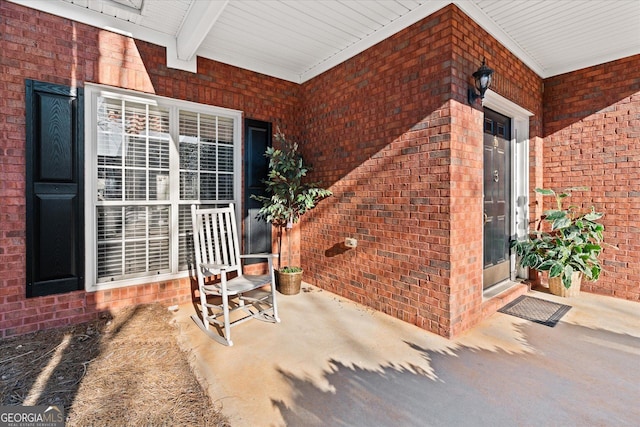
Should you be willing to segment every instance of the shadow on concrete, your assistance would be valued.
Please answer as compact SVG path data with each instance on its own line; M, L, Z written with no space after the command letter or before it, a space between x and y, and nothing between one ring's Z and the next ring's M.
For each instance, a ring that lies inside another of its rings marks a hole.
M600 425L633 426L640 417L640 410L637 404L640 399L640 337L563 323L553 329L532 323L520 325L522 332L534 351L519 353L485 350L462 346L453 353L434 351L407 342L408 348L422 353L431 363L433 374L417 369L393 366L382 366L375 370L346 365L336 360L330 360L331 370L324 373L329 389L318 388L316 381L280 370L280 374L290 384L294 403L290 407L281 400L272 399L272 404L278 408L287 426L536 426L547 425L570 426Z

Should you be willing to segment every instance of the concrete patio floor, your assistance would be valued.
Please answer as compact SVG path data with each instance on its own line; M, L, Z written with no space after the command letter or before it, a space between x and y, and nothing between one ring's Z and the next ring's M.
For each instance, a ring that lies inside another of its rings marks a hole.
M544 292L532 291L528 295L569 305L573 308L552 328L498 312L457 339L448 340L309 285L303 285L303 292L294 296L279 295L280 325L251 320L232 329L234 347L224 347L206 336L189 317L195 313L193 305L182 305L174 315L181 331L182 346L189 352L192 366L233 426L589 426L638 426L640 419L640 304L586 293L571 299L559 298Z

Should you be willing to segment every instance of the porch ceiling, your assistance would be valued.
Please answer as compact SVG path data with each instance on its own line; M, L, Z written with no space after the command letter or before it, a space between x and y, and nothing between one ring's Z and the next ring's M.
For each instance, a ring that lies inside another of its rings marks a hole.
M96 26L126 33L138 39L149 41L166 47L168 66L196 72L196 55L287 80L300 83L312 78L449 4L450 0L212 0L9 0L30 7ZM640 0L513 0L458 0L453 2L543 78L640 53Z

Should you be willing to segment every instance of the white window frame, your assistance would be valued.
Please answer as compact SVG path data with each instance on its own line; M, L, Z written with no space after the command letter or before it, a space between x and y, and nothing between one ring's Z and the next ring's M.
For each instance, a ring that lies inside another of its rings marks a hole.
M241 220L242 170L242 111L235 110L196 103L102 85L85 84L85 135L84 152L85 194L85 290L89 292L176 279L189 276L189 271L178 271L179 224L178 209L180 200L179 177L180 170L179 147L179 114L180 110L229 118L233 120L233 154L234 184L233 200L220 200L220 203L234 203L236 207L237 222ZM170 200L171 204L170 223L170 272L107 282L97 283L97 225L96 210L98 173L96 163L98 134L97 129L97 99L104 95L114 96L134 101L158 106L169 110L170 158ZM199 199L192 202L198 205Z

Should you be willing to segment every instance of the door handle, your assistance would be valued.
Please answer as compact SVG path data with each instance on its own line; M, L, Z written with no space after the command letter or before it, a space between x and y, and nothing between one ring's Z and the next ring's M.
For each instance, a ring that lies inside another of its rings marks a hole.
M488 216L486 212L484 212L484 220L483 225L489 222Z
M499 172L498 170L494 170L493 175L493 179L495 183L496 181L496 184L499 180Z

